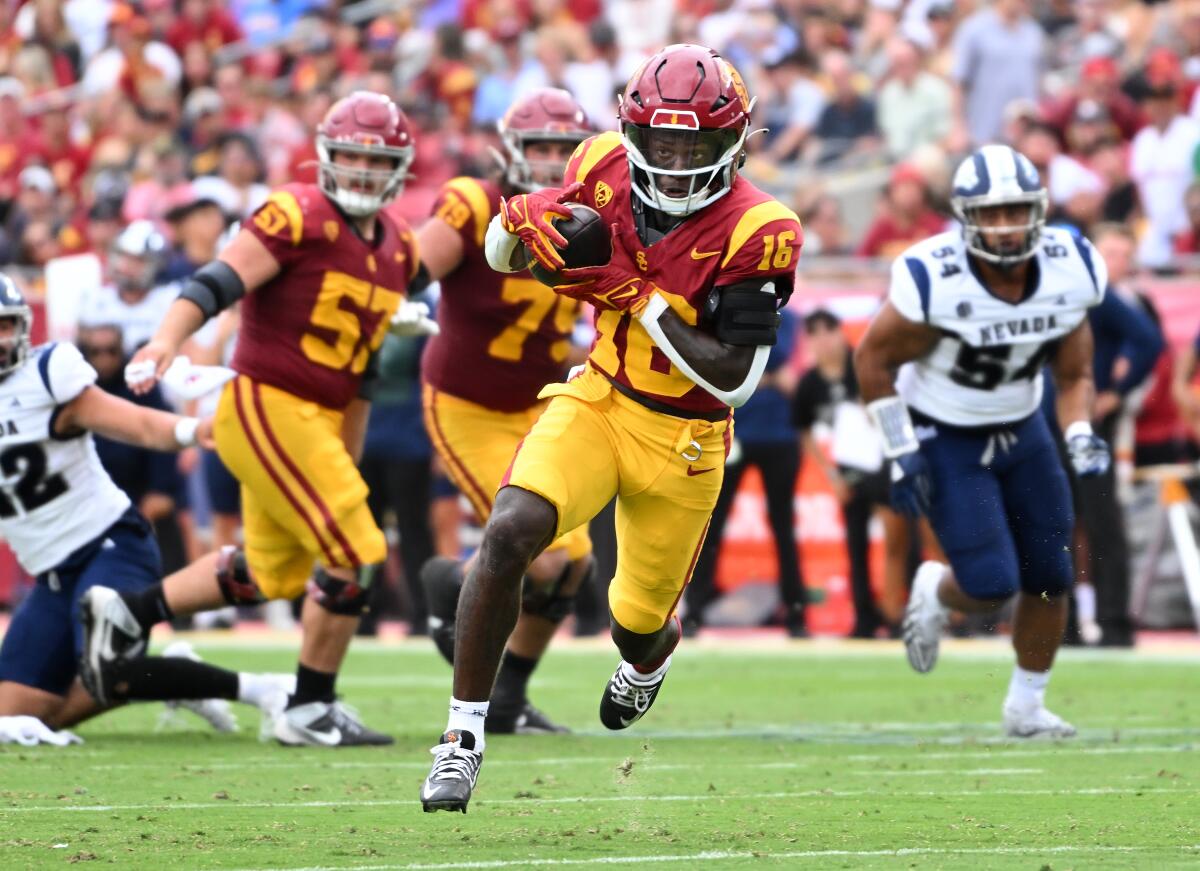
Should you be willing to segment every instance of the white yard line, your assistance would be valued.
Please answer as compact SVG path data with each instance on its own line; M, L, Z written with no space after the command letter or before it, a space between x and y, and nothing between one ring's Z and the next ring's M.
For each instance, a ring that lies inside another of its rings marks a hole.
M1079 754L1096 755L1159 754L1196 753L1200 748L1195 744L1084 746L1062 743L1049 743L1036 748L1012 748L998 747L992 750L974 751L921 751L913 758L924 760L990 759L998 761L1012 757L1037 757L1051 755L1072 755ZM893 754L852 754L844 757L847 762L893 762L900 758Z
M691 862L696 863L738 860L802 860L806 859L938 856L1035 856L1065 854L1135 854L1164 850L1183 853L1195 853L1199 846L1174 846L1162 848L1086 845L1058 845L1047 847L944 848L907 848L891 850L817 850L774 852L758 851L707 851L699 853L672 855L610 856L583 859L567 858L530 858L511 860L490 860L428 864L422 863L340 866L316 866L288 869L275 868L255 869L251 871L338 871L352 868L358 871L454 871L458 869L497 869L518 867L658 864Z
M1023 796L1086 796L1168 794L1192 795L1193 791L1188 785L1177 788L1148 787L1142 788L1097 787L1064 790L1046 789L926 790L891 793L881 790L816 790L737 794L712 792L678 795L657 795L631 790L620 795L498 799L477 798L479 805L550 805L640 801L660 802L700 802L709 801L742 802L775 799L830 798L879 798L890 794L921 798ZM277 809L334 808L349 810L358 807L416 806L416 796L410 799L386 799L355 801L350 799L289 802L227 800L208 802L164 802L115 805L86 805L10 806L2 808L4 813L154 811L267 808Z

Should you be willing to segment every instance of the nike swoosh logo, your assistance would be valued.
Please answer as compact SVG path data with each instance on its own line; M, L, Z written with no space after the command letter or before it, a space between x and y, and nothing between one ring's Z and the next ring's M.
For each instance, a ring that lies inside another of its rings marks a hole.
M428 800L432 798L434 794L434 792L428 780L423 784L422 789L421 796L423 800Z
M718 255L722 252L718 250L706 252L702 252L695 248L693 248L690 253L691 259L696 260L700 260L710 258Z
M326 746L333 746L338 745L342 736L340 729L336 728L329 731L324 732L307 729L304 730L307 735L314 738L320 743Z
M633 723L639 718L636 717L627 719L623 717L619 717L620 722L622 723L623 727L627 727Z
M701 475L715 470L716 467L711 467L703 469L693 469L690 464L687 470L687 474L689 477Z

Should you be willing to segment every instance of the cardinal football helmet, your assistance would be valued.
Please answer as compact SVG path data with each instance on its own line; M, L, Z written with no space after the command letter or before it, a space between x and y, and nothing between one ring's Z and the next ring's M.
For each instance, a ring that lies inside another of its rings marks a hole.
M357 91L333 104L317 130L316 143L319 185L347 214L358 217L373 215L397 196L403 187L414 155L414 137L408 118L388 96L368 91ZM337 152L389 157L393 163L391 169L352 168L333 162Z

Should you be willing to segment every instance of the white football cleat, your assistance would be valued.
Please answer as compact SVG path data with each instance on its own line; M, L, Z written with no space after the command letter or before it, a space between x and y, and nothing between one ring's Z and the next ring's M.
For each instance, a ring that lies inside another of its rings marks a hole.
M1054 739L1075 737L1077 729L1071 724L1041 705L1034 707L1017 706L1006 702L1003 708L1003 723L1006 736L1018 738L1045 738Z
M337 701L331 703L315 701L285 709L274 723L273 732L275 739L285 746L320 746L329 747L352 746L380 746L395 743L392 737L372 730L363 724L354 710Z
M902 623L902 633L908 659L913 669L920 673L927 673L933 669L937 661L942 630L946 622L947 610L939 601L937 589L948 568L943 564L935 561L928 561L921 564L916 573Z
M179 720L175 715L178 710L187 710L204 720L216 731L224 733L238 732L238 725L229 701L221 699L172 700L165 703L167 710L160 718L159 728L175 724ZM162 652L162 657L178 657L198 661L202 661L188 642L180 640L171 643Z

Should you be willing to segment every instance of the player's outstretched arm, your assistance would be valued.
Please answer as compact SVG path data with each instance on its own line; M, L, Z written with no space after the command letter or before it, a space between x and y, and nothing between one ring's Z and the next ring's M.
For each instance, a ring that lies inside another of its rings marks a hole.
M232 305L243 296L261 286L278 274L281 266L263 242L243 228L222 253L220 258L204 266L186 281L180 297L173 302L152 339L134 354L126 370L126 379L134 393L145 394L161 378L179 351L180 346L210 318Z
M175 451L198 444L208 448L214 447L211 420L181 416L138 405L108 393L95 386L88 386L74 399L63 406L54 419L53 429L55 435L65 437L76 435L83 431L91 431L111 439L140 447L164 451Z

